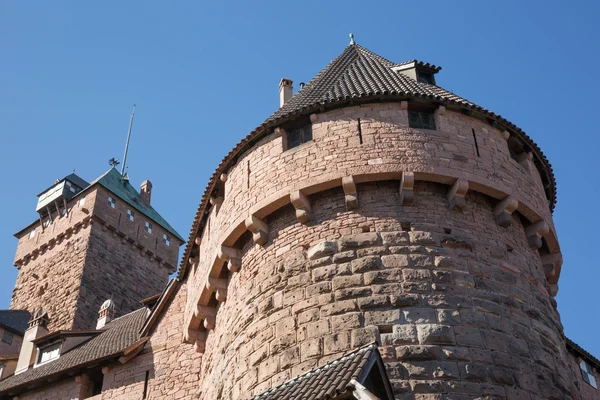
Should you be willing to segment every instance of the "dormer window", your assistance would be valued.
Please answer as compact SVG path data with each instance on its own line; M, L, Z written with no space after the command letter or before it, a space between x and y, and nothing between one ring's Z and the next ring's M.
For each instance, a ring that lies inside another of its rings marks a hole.
M424 83L426 84L435 85L435 81L434 76L432 73L421 71L417 71L417 78L418 82Z
M37 360L36 366L40 365L53 360L59 357L60 353L60 349L62 342L57 342L50 345L39 349L38 362Z
M597 384L595 379L594 372L593 368L586 362L582 360L580 363L580 368L582 376L582 379L587 383L593 387L597 389Z
M427 129L434 130L436 129L434 115L432 111L413 111L409 110L408 113L409 121L409 125L411 128L422 129Z

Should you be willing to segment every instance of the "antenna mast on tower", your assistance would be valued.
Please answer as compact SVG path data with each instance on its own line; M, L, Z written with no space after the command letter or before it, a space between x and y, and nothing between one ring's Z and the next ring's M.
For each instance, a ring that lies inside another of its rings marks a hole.
M124 155L123 160L121 175L124 176L126 170L125 169L128 150L130 139L131 134L132 130L132 126L133 122L135 109L136 105L134 103L133 108L133 110L131 115L130 120L127 138Z

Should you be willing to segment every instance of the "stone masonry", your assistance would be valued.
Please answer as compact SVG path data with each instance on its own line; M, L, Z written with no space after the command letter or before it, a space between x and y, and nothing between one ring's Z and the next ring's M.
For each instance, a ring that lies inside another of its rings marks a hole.
M109 206L108 198L111 194L103 188L97 187L70 201L68 214L55 219L51 224L43 229L37 221L25 231L18 234L19 242L15 259L19 272L11 304L11 309L25 309L31 312L42 306L50 316L49 331L61 329L95 329L99 307L106 300L112 298L116 305L117 317L139 308L141 299L160 293L166 285L169 273L173 271L177 260L178 245L167 248L160 240L163 230L155 224L152 236L143 231L145 219L140 215L132 222L125 218L127 206L114 196L116 205L114 209ZM151 249L151 255L145 249Z

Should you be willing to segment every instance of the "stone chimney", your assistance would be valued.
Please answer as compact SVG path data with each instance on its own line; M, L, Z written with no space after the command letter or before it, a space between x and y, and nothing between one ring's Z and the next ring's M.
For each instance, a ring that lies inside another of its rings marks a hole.
M152 183L149 180L145 180L140 186L140 198L145 205L150 206L151 200Z
M101 307L99 311L99 315L96 327L96 329L101 329L114 318L115 312L115 303L110 299L104 302Z
M291 80L286 78L282 78L279 85L280 101L280 107L284 105L292 96L293 92L293 85L292 87L293 81Z
M25 332L15 372L16 375L27 370L36 362L37 352L37 348L32 341L47 334L48 315L41 307L34 314L29 322L29 327Z

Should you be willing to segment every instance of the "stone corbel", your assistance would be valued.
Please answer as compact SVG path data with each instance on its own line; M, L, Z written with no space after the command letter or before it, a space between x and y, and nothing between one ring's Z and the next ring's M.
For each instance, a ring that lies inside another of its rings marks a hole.
M235 248L225 246L221 246L217 256L221 260L227 262L227 268L232 272L238 272L241 267L241 251Z
M400 205L412 204L413 200L414 176L414 172L403 172L400 184Z
M550 284L550 294L553 298L554 297L557 295L559 287L558 288L558 284Z
M510 137L510 133L508 131L504 130L501 134L501 137L507 142Z
M542 239L543 235L549 232L549 228L545 221L541 220L525 228L525 232L529 246L533 249L536 250L542 247Z
M529 165L531 160L532 162L533 158L533 153L531 152L523 152L518 155L518 162L524 167L528 170L529 170Z
M219 302L225 302L227 297L227 291L228 283L227 279L223 279L208 277L206 284L206 288L211 292L215 292L216 298Z
M311 205L309 199L303 193L299 191L295 191L290 194L291 203L295 207L296 211L296 217L300 223L305 224L309 221L310 215L312 211Z
M224 199L224 197L220 196L216 196L218 197L211 197L209 200L211 205L215 206L219 206L223 203Z
M400 104L400 109L406 111L408 108L408 101L401 101Z
M345 201L346 207L348 211L359 208L357 191L355 183L352 176L342 178L342 185L345 195Z
M518 207L518 200L512 196L508 196L503 200L501 201L495 206L494 211L498 225L505 228L511 225L513 221L512 216L514 212Z
M198 331L195 342L194 343L194 350L198 353L204 353L205 351L207 338L208 336L208 331L204 330L205 331Z
M462 178L456 180L455 184L450 189L447 196L450 210L451 210L457 207L463 209L466 205L466 201L465 197L467 193L469 188L469 184L467 180Z
M253 215L250 215L245 221L245 225L248 230L253 233L253 239L255 243L262 246L267 243L269 230L268 225L264 221Z
M313 123L317 122L318 118L317 114L312 114L311 113L310 118L311 123Z
M194 239L194 243L199 246L200 246L200 245L202 241L201 237L199 236L198 236Z
M563 260L562 255L559 251L558 253L546 254L541 256L541 259L546 279L550 279L551 277L555 276L557 271L562 266Z
M196 318L203 319L204 321L204 326L206 329L213 330L215 326L217 312L217 308L206 306L202 306L198 305L196 310L194 314ZM199 330L196 336L197 341L197 336L200 332Z
M220 179L222 182L226 182L228 177L228 174L227 173L223 173L220 175Z

